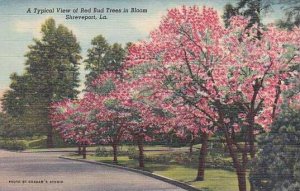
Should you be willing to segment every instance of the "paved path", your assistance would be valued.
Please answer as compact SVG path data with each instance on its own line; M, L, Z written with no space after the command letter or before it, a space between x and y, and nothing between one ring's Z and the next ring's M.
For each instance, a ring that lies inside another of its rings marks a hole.
M19 153L0 150L0 191L157 191L161 190L172 191L183 191L183 189L177 187L161 181L136 173L104 166L60 159L58 157L62 153Z

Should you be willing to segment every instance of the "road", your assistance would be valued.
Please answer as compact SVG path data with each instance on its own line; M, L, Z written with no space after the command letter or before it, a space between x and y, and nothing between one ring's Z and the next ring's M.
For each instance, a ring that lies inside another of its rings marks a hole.
M0 191L157 191L161 190L172 191L182 191L184 190L175 186L147 176L124 170L105 166L73 161L57 158L62 153L25 153L11 152L0 150Z

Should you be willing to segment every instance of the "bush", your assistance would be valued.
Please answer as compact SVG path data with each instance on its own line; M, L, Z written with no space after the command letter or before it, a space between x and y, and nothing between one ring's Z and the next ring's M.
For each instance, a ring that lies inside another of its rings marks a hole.
M4 140L6 141L1 141L0 144L0 148L3 149L18 151L21 151L26 149L27 147L27 146L23 141L9 140Z
M39 136L41 137L36 137L28 142L28 147L32 149L40 149L47 148L47 137L45 136ZM54 147L56 148L73 147L77 146L76 144L72 143L68 143L64 142L62 138L58 135L56 134L55 133L53 137Z
M179 152L173 152L169 153L152 155L144 154L144 161L146 162L150 162L164 164L175 163L181 165L188 166L193 168L197 168L198 166L198 159L199 161L198 153L193 154L192 156L187 153ZM214 168L228 170L233 171L234 169L231 160L227 160L222 156L215 156L207 155L206 160L206 165L205 163L206 168ZM138 151L131 147L130 152L128 148L128 157L131 159L137 160L139 159L139 155Z
M101 157L108 157L113 156L113 151L111 149L107 149L107 148L103 146L98 146L100 147L97 147L95 151L95 155ZM120 156L126 156L128 153L128 151L122 151L122 147L119 146L117 149L117 155Z
M162 155L161 154L157 155L148 155L144 153L144 161L147 162L164 163L164 164L168 163L172 160L173 156L171 153L166 154ZM135 147L129 147L127 152L129 160L130 159L139 160L139 154L138 150L135 149Z
M219 156L215 157L210 157L210 155L207 159L205 167L206 166L208 168L215 168L227 170L234 171L234 169L233 164L231 160L227 160L223 157Z
M111 156L113 155L112 151L107 151L105 147L97 147L95 151L95 155L100 157L104 157Z
M256 191L293 191L300 190L300 149L299 145L300 139L300 111L289 108L284 108L281 114L273 124L270 132L260 136L258 140L258 144L259 152L256 157L251 163L250 169L249 180L253 184Z
M130 159L138 159L139 155L139 154L135 147L133 146L129 146L127 152L129 160Z
M145 155L144 160L148 162L152 162L164 164L168 164L168 163L172 162L173 156L172 154L165 154L163 155L155 155L149 156Z

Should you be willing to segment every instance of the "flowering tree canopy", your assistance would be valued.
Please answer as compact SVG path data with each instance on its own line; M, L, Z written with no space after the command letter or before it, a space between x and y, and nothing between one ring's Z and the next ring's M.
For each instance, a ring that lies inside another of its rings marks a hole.
M60 102L55 102L57 103L52 104L52 109L51 116L52 124L66 142L76 143L78 145L90 145L94 143L93 140L95 136L93 132L95 131L96 125L95 123L90 123L88 119L89 117L88 113L82 110L82 101L75 101L67 99Z
M198 116L203 131L212 132L217 129L223 132L238 174L244 176L247 160L247 154L255 155L254 142L255 135L261 130L267 130L279 110L278 105L282 104L283 96L282 91L292 88L293 84L288 81L299 74L294 69L300 60L299 54L300 32L299 28L289 31L277 29L273 26L268 26L264 29L255 25L249 28L245 29L249 21L241 16L231 18L230 26L226 29L220 22L216 11L205 7L201 10L197 7L184 7L180 9L171 9L163 19L158 29L151 32L149 40L141 42L131 47L125 66L128 69L145 64L149 65L149 69L140 83L151 84L154 93L152 99L160 100L172 99L169 105L165 102L160 105L167 109L170 108L170 104L185 105L176 109L187 110L186 106L194 109L188 109L193 115ZM243 134L245 144L242 148L234 139L236 133ZM245 190L245 178L240 178L240 190ZM236 151L243 153L243 161L239 163ZM214 128L208 129L212 123ZM260 38L256 37L259 30ZM194 125L195 129L200 127Z
M286 81L296 73L291 71L291 67L299 61L299 29L289 32L270 26L265 30L255 27L245 30L248 20L241 17L234 17L229 28L225 28L221 25L216 11L204 7L202 11L195 7L172 9L164 19L158 29L151 33L150 39L132 47L126 63L128 68L141 64L152 64L153 68L144 79L144 83L151 83L158 93L154 95L157 99L163 100L167 97L176 93L178 101L186 102L198 108L200 112L213 121L217 121L219 114L210 104L230 105L238 102L243 107L238 115L241 120L246 122L247 111L256 112L256 122L265 128L271 123L273 114L274 104L282 102L282 96L277 96L279 90L285 90L290 87ZM255 39L256 30L261 30L263 40ZM224 121L229 122L230 118Z
M159 27L150 33L150 39L135 44L130 47L121 71L108 71L103 73L92 82L93 91L87 92L81 101L71 101L67 100L54 105L53 123L66 139L73 139L77 142L86 142L90 144L93 142L110 143L116 152L116 145L123 139L131 140L136 138L140 141L150 139L146 132L153 127L161 127L163 131L176 130L178 135L185 136L186 130L194 134L202 134L207 141L208 136L217 131L221 132L226 142L238 176L239 186L240 191L246 191L246 167L249 155L254 159L255 153L255 136L262 131L268 131L271 124L277 115L284 100L284 92L291 89L295 89L295 82L299 76L300 50L300 28L295 28L290 31L278 29L271 25L262 28L256 25L247 28L249 20L240 16L233 17L227 28L220 22L217 12L210 8L184 7L171 9L162 20ZM242 142L236 140L236 134L242 138ZM297 92L293 97L300 97Z

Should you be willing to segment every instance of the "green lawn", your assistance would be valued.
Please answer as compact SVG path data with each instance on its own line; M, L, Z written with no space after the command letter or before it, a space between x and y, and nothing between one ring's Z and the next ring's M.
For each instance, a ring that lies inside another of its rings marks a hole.
M194 186L204 191L238 191L238 185L237 178L235 172L226 170L218 169L206 169L205 174L205 181L194 181L197 173L197 169L180 165L174 163L168 164L162 164L146 162L145 164L146 166L145 170L152 172L156 174L171 178ZM138 169L138 161L134 160L135 159L130 159L126 156L118 156L118 164L124 166L130 167ZM94 155L88 155L87 159L101 162L112 163L112 156L106 157L98 157ZM72 158L83 158L77 155L73 155Z
M162 170L154 171L155 173L168 177L181 181L192 185L203 190L216 191L237 191L238 189L238 184L236 174L233 172L220 169L206 169L205 174L205 181L193 181L196 176L198 170L194 169L176 165L172 165L168 170Z
M145 166L144 170L180 181L191 185L204 191L238 191L238 184L236 175L234 171L219 169L211 168L207 168L205 172L205 181L194 181L197 173L197 161L196 159L192 166L188 166L184 164L177 163L172 160L167 163L160 162L153 162L145 161ZM145 155L149 157L154 156L162 156L167 155L174 152L179 153L187 154L189 147L171 147L160 145L145 145L144 150ZM45 148L46 146L46 137L42 137L34 140L24 140L28 146L30 151L36 152L50 150ZM138 169L138 161L134 159L129 159L128 156L118 156L118 164L120 165ZM87 155L87 159L102 162L108 163L112 163L113 157L111 156L104 157L96 156L94 154ZM59 148L55 148L55 150L72 150L76 151L78 149L73 146L69 146L64 143L59 143ZM127 145L121 145L118 150L121 151L126 151L133 146ZM112 146L101 146L104 150L108 151L112 151ZM87 147L87 151L95 151L98 146ZM196 148L200 148L201 145L194 146L194 154L198 154L198 150ZM71 157L76 158L82 158L82 156L75 155L71 155ZM231 161L231 157L227 157L222 159ZM207 156L210 157L215 157L213 156Z

